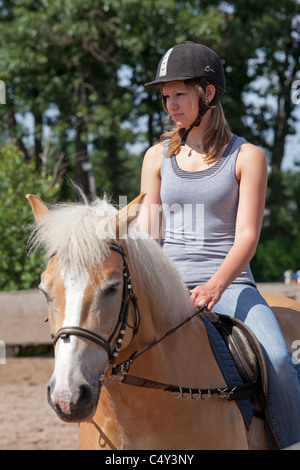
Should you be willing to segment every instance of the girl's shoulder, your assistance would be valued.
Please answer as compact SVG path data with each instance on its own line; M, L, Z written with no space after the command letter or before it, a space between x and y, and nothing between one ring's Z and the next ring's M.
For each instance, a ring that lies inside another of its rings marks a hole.
M144 159L144 165L150 165L156 169L160 170L162 162L164 150L163 145L164 144L160 142L156 144L155 144L148 149L145 154Z
M243 155L250 155L250 154L255 158L265 158L265 155L262 149L259 147L247 141L244 141L241 146L240 149L240 154Z
M248 142L244 142L241 146L239 152L236 165L236 170L238 179L240 179L242 172L247 171L251 169L258 171L267 171L267 160L264 151L260 148Z

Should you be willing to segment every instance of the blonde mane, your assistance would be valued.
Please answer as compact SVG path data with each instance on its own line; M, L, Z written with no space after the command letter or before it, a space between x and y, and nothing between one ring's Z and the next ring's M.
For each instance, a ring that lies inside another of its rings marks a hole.
M151 311L154 312L155 318L160 322L160 326L169 327L175 324L190 315L194 310L190 300L187 288L182 279L174 263L168 257L157 242L150 238L143 237L141 238L128 238L126 244L128 248L130 262L133 270L138 276L140 288L147 292L149 298Z
M117 241L115 225L117 210L110 202L106 196L102 199L98 198L89 203L85 198L84 203L60 204L53 205L50 211L41 217L36 223L29 242L30 249L43 248L45 253L45 261L48 262L51 256L55 254L62 265L70 265L73 270L79 272L82 268L86 269L91 273L96 269L100 269L110 250L109 246L112 241ZM128 251L132 275L139 283L139 289L135 286L136 290L147 292L151 310L161 322L168 325L170 320L172 325L178 320L186 317L192 310L187 289L175 266L163 251L159 244L139 229L135 224L131 223L128 235L124 241Z

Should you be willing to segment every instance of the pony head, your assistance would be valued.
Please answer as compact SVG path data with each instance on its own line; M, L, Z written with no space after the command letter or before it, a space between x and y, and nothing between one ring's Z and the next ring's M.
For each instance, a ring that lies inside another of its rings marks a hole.
M50 211L39 197L32 195L27 195L37 222L30 241L31 247L44 246L47 262L47 266L41 277L40 290L46 297L49 307L49 318L51 334L55 339L60 329L77 328L81 331L89 331L99 335L107 347L103 348L83 336L60 335L57 339L55 351L55 369L48 386L48 402L64 421L81 421L90 418L96 410L101 386L99 379L106 371L109 361L109 352L118 336L118 316L122 306L122 301L124 261L119 252L110 250L111 243L119 240L120 234L126 234L130 229L130 225L136 218L143 193L131 203L119 211L105 199L98 199L91 204L58 204ZM133 336L129 329L123 341L124 345L128 344Z

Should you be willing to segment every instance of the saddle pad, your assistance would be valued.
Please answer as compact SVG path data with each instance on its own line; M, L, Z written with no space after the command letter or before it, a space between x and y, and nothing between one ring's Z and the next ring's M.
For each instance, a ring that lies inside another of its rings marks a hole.
M211 346L218 364L228 387L230 388L243 385L243 381L236 367L229 351L223 339L213 324L202 315L202 319L207 331ZM247 429L249 429L253 416L253 407L250 398L236 401L242 414Z

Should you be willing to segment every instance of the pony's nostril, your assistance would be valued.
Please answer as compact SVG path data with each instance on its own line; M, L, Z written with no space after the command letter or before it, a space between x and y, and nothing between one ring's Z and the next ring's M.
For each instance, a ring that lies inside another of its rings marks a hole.
M89 404L93 397L92 391L89 385L85 384L84 384L79 387L79 394L78 399L76 403L77 407L79 405L84 406Z
M88 384L81 384L77 389L77 390L73 392L70 402L70 405L71 413L76 413L80 410L88 409L92 405L90 404L94 405L94 399L92 389Z

